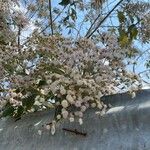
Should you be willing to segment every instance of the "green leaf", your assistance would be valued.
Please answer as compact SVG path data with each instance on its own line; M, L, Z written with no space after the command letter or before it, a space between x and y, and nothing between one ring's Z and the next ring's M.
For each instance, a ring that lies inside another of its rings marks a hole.
M5 90L4 89L0 87L0 92L5 92Z
M36 94L32 94L28 96L27 97L22 99L22 104L26 109L27 110L31 109L31 108L33 105L35 101Z
M9 106L5 108L2 114L3 117L9 116L13 116L13 114L15 110L13 106Z
M67 16L62 20L65 22L67 22L69 19L69 15Z
M46 80L43 79L39 81L38 86L39 87L47 84Z
M124 13L120 11L118 11L118 18L120 23L123 23L125 20L126 19Z
M70 4L70 0L62 0L59 4L63 6L68 6L66 5Z
M119 34L120 34L119 38L119 42L121 45L123 47L127 45L129 40L128 38L128 34L124 31L126 30L120 29L119 30Z
M77 15L75 9L71 8L71 14L70 15L72 20L75 21L77 19Z
M16 113L15 118L20 118L24 111L24 107L22 106L18 106L17 111L17 115Z
M136 38L138 34L138 29L137 28L134 24L130 26L129 25L128 32L130 34L130 38L131 40L136 39Z
M56 66L51 65L47 66L44 68L53 73L61 74L59 75L64 74L65 74L64 69L63 71L60 67L62 66Z
M4 66L4 67L11 75L14 71L14 69L11 64L6 63L2 65Z

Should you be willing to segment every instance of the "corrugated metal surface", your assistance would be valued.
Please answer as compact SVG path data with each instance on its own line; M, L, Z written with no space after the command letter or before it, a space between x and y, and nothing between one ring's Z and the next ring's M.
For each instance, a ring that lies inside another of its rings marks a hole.
M84 120L84 124L81 126L76 123L63 122L58 128L54 137L41 126L46 123L51 121L53 112L39 112L34 114L30 114L30 117L26 116L21 120L15 122L11 119L4 119L0 121L0 150L150 150L150 90L139 91L136 98L132 99L126 94L120 94L112 96L105 97L104 100L112 104L114 106L107 113L104 117L100 118L94 114L93 110L89 110ZM72 130L76 129L81 132L87 133L87 136L83 136L65 131L61 130L63 128L73 129ZM37 133L40 128L43 132L41 136Z

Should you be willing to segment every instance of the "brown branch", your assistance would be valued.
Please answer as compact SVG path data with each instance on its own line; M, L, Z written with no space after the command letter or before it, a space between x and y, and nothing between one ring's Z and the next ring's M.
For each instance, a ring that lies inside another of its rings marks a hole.
M90 38L95 32L102 24L110 15L123 1L124 0L120 0L111 10L98 24L97 27L88 35L87 33L85 37ZM93 23L97 21L96 19ZM100 17L95 18L97 19ZM93 26L93 25L92 24L92 26Z
M53 26L52 13L52 9L50 8L52 8L51 4L51 0L49 0L49 11L50 23L51 33L53 36Z
M87 133L85 133L77 131L77 129L71 130L73 129L62 128L62 130L73 133L77 135L80 135L85 137L86 135L87 137Z
M67 6L65 6L60 13L56 16L52 22L54 23L54 22L63 12L66 7ZM44 32L49 26L48 24L46 27L37 34L36 35L36 36ZM28 40L23 43L22 45L23 45L27 44L30 40L29 38Z
M52 22L54 23L57 18L59 17L66 7L66 5L61 12L54 18ZM43 33L49 26L48 24L44 29L39 32L39 34Z
M18 25L18 42L17 40L18 44L17 42L18 46L18 50L20 50L20 41L21 29L20 25Z

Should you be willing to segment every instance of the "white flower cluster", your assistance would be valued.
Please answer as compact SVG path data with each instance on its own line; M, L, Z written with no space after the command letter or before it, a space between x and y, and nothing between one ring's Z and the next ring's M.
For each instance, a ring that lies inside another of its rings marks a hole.
M56 108L56 120L60 120L61 118L68 119L71 123L78 119L79 124L83 124L83 115L88 108L95 108L99 110L101 116L106 112L107 106L100 100L102 96L112 94L117 92L117 88L123 88L127 89L135 83L138 85L138 78L134 74L128 73L125 69L123 62L124 57L127 50L121 49L114 35L109 34L104 36L104 38L107 44L105 48L101 48L100 46L96 45L90 39L81 39L75 42L70 39L66 39L58 36L46 37L38 37L33 39L26 48L22 48L20 52L17 52L12 45L12 47L7 47L8 51L2 51L0 55L3 59L1 61L1 67L5 75L5 82L7 81L9 93L5 92L7 96L4 99L17 109L17 106L23 106L26 112L31 112L36 109L41 110L47 108ZM29 97L30 101L34 100L34 103L27 110L26 102ZM55 132L55 124L51 129L53 135ZM6 55L9 50L13 55ZM25 102L22 102L25 98Z

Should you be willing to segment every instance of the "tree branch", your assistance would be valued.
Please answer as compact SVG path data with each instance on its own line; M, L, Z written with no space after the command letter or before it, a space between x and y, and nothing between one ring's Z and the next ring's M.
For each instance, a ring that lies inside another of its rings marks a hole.
M20 50L20 41L21 29L20 25L18 25L18 37L17 42L18 46L18 50Z
M90 38L95 32L102 24L110 15L123 1L124 0L120 0L111 10L98 24L96 28L89 34L85 34L87 35L84 37ZM99 17L99 14L98 16L95 20L91 26L93 26ZM90 31L91 29L93 27L90 27ZM89 33L89 30L88 31Z
M51 6L52 8L51 4L51 0L49 0L49 11L50 23L51 33L53 36L53 24L52 15L52 11Z
M59 17L66 7L66 5L61 12L54 18L52 22L54 23L57 18ZM48 24L44 29L39 32L39 34L43 33L49 26Z

